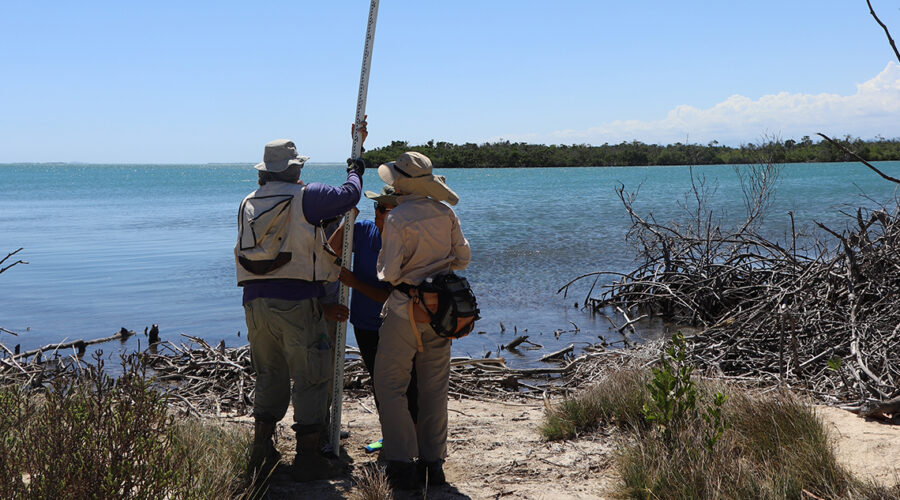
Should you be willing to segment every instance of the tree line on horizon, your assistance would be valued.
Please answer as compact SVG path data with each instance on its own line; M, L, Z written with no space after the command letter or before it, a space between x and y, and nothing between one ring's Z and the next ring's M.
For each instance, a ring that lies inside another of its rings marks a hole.
M505 141L477 144L473 143L457 144L431 140L422 145L411 145L405 141L394 141L389 145L366 152L363 156L375 165L395 160L404 151L418 151L429 157L436 168L466 168L539 167L689 165L822 162L855 161L851 156L826 141L815 142L807 135L798 141L774 139L732 147L713 141L705 145L676 143L667 145L647 144L637 141L598 145L581 144L565 145L544 145ZM900 138L866 140L847 136L837 141L868 161L885 161L900 160Z

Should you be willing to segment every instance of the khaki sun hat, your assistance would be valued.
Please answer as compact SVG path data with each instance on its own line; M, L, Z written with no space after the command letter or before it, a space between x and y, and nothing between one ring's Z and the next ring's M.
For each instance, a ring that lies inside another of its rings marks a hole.
M381 204L396 206L398 203L397 199L398 197L393 187L389 185L385 185L382 189L380 194L372 191L365 191L364 195L368 198L373 200Z
M282 172L292 165L299 165L301 168L310 157L299 155L295 145L292 141L285 139L280 139L269 142L265 146L263 162L257 164L254 168L261 171L276 173Z
M432 163L428 157L418 152L412 151L401 154L396 161L383 164L378 167L379 177L387 184L402 192L424 195L439 201L444 201L451 205L456 205L459 200L458 195L446 185L442 176L432 175Z

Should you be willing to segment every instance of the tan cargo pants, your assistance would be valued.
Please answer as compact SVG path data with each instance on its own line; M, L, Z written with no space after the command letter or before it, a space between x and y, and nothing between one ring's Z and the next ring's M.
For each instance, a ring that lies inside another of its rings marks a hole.
M379 413L382 429L384 457L389 461L410 461L416 457L429 462L445 458L448 427L447 409L449 382L450 352L451 341L438 336L427 323L416 323L423 342L424 352L417 352L417 342L408 319L389 311L379 331L379 340L375 363L375 388L380 404ZM409 385L414 362L418 381L418 433L409 412L406 393Z
M279 421L284 417L289 403L293 403L295 424L297 429L311 432L320 431L327 421L331 385L334 340L332 331L328 329L318 299L314 298L297 301L263 298L257 298L244 306L253 367L257 374L254 402L254 416L267 421Z

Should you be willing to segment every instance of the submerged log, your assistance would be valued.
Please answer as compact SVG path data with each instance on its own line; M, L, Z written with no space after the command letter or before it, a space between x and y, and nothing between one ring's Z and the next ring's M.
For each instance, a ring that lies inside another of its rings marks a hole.
M502 346L504 349L509 350L517 348L519 345L528 340L529 336L527 335L517 337L506 345Z
M26 359L32 356L37 356L45 352L50 351L55 352L61 350L75 348L79 354L83 356L86 346L93 345L118 340L123 341L136 333L123 327L119 332L111 336L86 341L81 339L69 342L61 343L51 344L35 349L16 354L12 357L16 359Z
M562 349L545 355L538 360L542 362L550 361L563 356L567 353L574 351L574 344L569 344L568 346Z

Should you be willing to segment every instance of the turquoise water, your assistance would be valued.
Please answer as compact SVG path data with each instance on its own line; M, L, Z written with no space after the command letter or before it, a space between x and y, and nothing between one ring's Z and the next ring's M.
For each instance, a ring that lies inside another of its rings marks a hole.
M163 338L182 343L181 333L235 346L246 342L240 289L235 286L232 251L236 234L236 210L241 198L255 187L255 171L248 165L0 165L0 258L16 248L25 247L16 257L29 261L0 275L0 327L20 333L19 338L0 332L0 342L30 348L56 341L105 337L124 327L138 331L158 322ZM473 250L473 261L465 272L478 296L483 318L475 329L483 333L454 342L453 354L480 356L526 331L531 340L544 346L543 352L617 337L603 317L595 317L573 306L583 301L591 283L580 283L565 298L555 290L577 275L598 270L629 271L635 254L624 238L630 222L614 190L620 182L630 191L640 186L637 207L663 221L684 216L678 204L691 184L688 167L622 167L614 168L463 169L442 171L462 200L456 209ZM814 219L840 229L847 223L840 210L894 200L895 187L859 164L786 164L765 229L769 236L784 241L791 224L787 212L792 210L799 228L810 228ZM717 187L710 200L728 217L740 217L743 205L737 176L731 166L706 166L693 169ZM303 170L304 180L340 183L345 173L340 165L310 165ZM532 364L542 350L503 353L512 364ZM377 191L382 184L373 170L365 174L365 189ZM888 174L900 177L900 162L879 163ZM646 324L642 334L651 337L661 332L662 324ZM361 217L372 218L372 203L361 201ZM573 322L581 331L553 334L557 330L573 330Z

